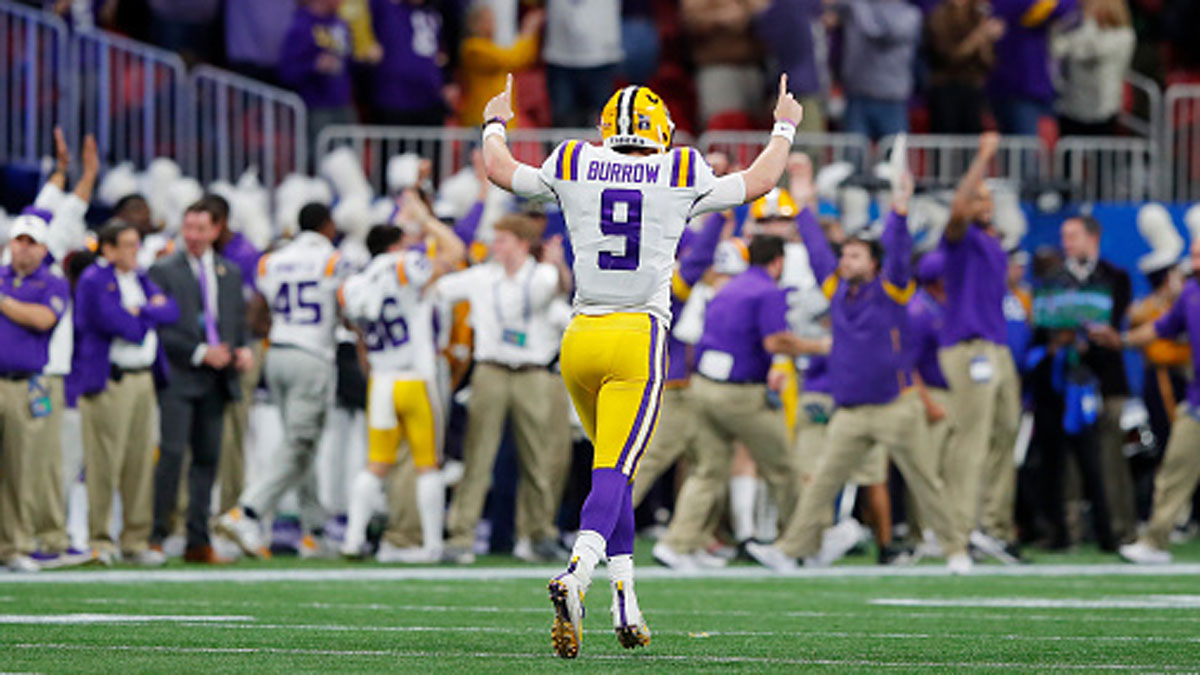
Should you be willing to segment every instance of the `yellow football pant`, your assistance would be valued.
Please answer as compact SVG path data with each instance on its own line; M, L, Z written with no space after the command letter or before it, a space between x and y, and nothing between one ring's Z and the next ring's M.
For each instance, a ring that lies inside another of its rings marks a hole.
M425 381L417 380L396 380L392 382L371 378L368 387L368 462L396 465L401 439L406 439L412 455L414 464L418 468L437 468L436 420Z
M564 382L585 430L594 445L593 469L617 469L631 481L636 474L637 462L653 437L658 418L666 369L665 331L658 319L646 313L615 313L601 316L576 316L568 327L563 338L560 363Z

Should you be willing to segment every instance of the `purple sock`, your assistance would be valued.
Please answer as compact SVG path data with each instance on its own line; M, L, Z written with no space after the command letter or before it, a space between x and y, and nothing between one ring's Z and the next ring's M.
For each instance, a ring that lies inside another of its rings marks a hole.
M580 521L580 530L590 530L599 533L606 541L614 534L624 505L630 493L628 478L616 469L593 469L591 489L582 507Z
M633 554L636 527L632 502L632 485L625 485L624 497L620 509L616 525L610 537L607 538L607 554L610 559L614 556Z

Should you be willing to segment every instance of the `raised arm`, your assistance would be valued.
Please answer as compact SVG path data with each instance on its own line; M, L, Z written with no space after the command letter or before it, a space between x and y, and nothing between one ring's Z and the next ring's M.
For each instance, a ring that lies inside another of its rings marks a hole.
M912 178L905 173L897 182L897 188L893 195L892 208L887 217L881 240L884 249L883 280L897 289L905 290L911 281L912 240L907 223L908 204L912 193Z
M953 242L959 241L964 237L973 215L971 206L977 196L989 164L994 157L998 148L1000 136L994 132L985 132L979 136L979 150L967 172L959 182L952 201L950 217L944 235L947 240Z
M514 117L511 103L512 95L512 77L511 73L506 76L505 90L488 101L483 112L484 120L483 145L482 149L485 173L491 182L504 189L513 191L513 178L518 168L523 165L512 156L506 141L505 127Z
M780 76L778 99L774 111L775 126L768 144L748 168L740 172L745 184L745 201L752 201L764 195L776 186L787 162L793 144L795 131L803 117L803 110L801 105L787 89L787 73Z

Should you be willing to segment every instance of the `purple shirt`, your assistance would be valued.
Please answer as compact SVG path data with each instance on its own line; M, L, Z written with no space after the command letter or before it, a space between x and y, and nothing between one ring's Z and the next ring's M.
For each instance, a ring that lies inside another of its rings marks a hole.
M943 327L940 338L943 347L974 339L982 339L1002 345L1006 344L1007 330L1003 309L1003 301L1007 291L1006 285L1008 261L999 240L975 225L969 225L961 241L953 242L943 237L940 245L946 256L944 279L947 297Z
M261 255L260 251L240 233L234 233L232 237L219 252L219 254L235 263L241 271L242 275L243 288L252 291L256 290L255 282L257 275L258 262Z
M828 367L828 357L818 355L808 356L808 364L804 372L803 387L803 393L815 393L832 394L832 384Z
M813 219L797 219L814 274L830 302L833 344L828 360L832 394L836 405L843 407L888 403L899 395L904 368L901 337L907 319L905 306L916 288L910 277L911 240L905 217L889 213L881 240L885 251L881 273L869 282L853 285L836 276L837 261L825 236Z
M995 63L989 86L995 96L1029 98L1046 103L1053 101L1056 93L1051 79L1048 43L1051 25L1058 19L1077 9L1078 0L991 0L992 14L1006 23L1005 35L995 44ZM1024 22L1034 24L1027 27Z
M272 69L278 65L289 26L283 17L290 17L295 13L296 0L244 0L225 3L225 28L226 58L232 63L249 63Z
M716 295L707 307L703 334L697 346L697 362L701 363L706 352L711 350L723 352L731 356L733 361L727 382L765 383L773 358L764 348L763 339L770 335L785 332L789 329L786 320L787 307L786 294L762 267L752 267L730 280Z
M442 26L441 16L427 5L419 6L393 0L371 0L370 5L374 30L384 50L383 58L374 71L373 103L378 108L401 111L419 111L442 105L441 91L444 81L442 70L438 63Z
M753 18L756 31L778 63L779 69L788 75L789 90L797 96L820 93L821 89L813 43L813 22L821 16L822 6L820 0L774 0L767 9Z
M36 374L42 371L48 360L48 347L53 330L39 331L19 325L4 315L0 314L0 366L0 374ZM0 267L0 293L20 302L40 304L49 307L59 319L66 310L69 291L67 282L51 273L44 264L30 275L19 279L11 265Z
M279 64L279 76L282 83L296 91L310 108L340 108L351 104L351 81L348 65L350 47L349 28L337 15L318 17L301 5L295 12L285 38ZM317 60L323 54L332 54L340 60L341 68L337 73L327 74L316 69Z
M1173 338L1186 332L1194 356L1192 363L1194 373L1187 390L1188 403L1195 410L1200 410L1200 358L1195 358L1195 355L1200 355L1200 282L1192 278L1186 283L1180 296L1170 310L1154 324L1157 335L1164 338Z
M948 389L948 385L940 368L938 357L939 339L944 317L944 308L930 295L923 290L916 293L907 308L907 329L904 335L905 360L908 368L916 372L928 387L935 388Z

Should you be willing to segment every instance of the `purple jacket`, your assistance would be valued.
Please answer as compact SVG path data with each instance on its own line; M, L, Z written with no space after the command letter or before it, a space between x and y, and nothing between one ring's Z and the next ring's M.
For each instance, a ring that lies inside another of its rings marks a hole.
M429 5L415 5L394 0L371 0L370 6L374 30L384 51L382 60L374 70L373 104L376 108L399 111L419 111L441 106L442 100L443 72L438 62L442 36L442 20L440 14Z
M73 401L77 396L97 393L105 389L110 375L110 361L109 350L113 339L118 337L134 343L142 341L148 329L179 320L179 310L174 300L164 294L145 272L139 270L137 274L147 299L160 295L166 296L166 303L158 306L146 304L137 317L133 315L121 305L121 297L114 268L105 262L99 261L86 269L76 285L74 308L74 348L72 360L72 371L67 378L66 387L68 399ZM165 383L168 371L161 340L153 368L156 382L160 387Z
M327 17L318 17L303 7L298 7L293 17L283 45L279 66L279 78L284 85L296 91L310 108L338 108L352 104L351 81L348 60L350 48L349 30L345 23L335 15ZM334 74L326 74L316 69L317 59L323 54L331 54L341 60L342 69Z
M992 14L1006 22L1005 34L994 46L996 58L989 86L993 96L1026 98L1048 103L1054 99L1055 92L1051 77L1051 62L1048 46L1050 28L1056 21L1078 10L1078 0L991 0Z

